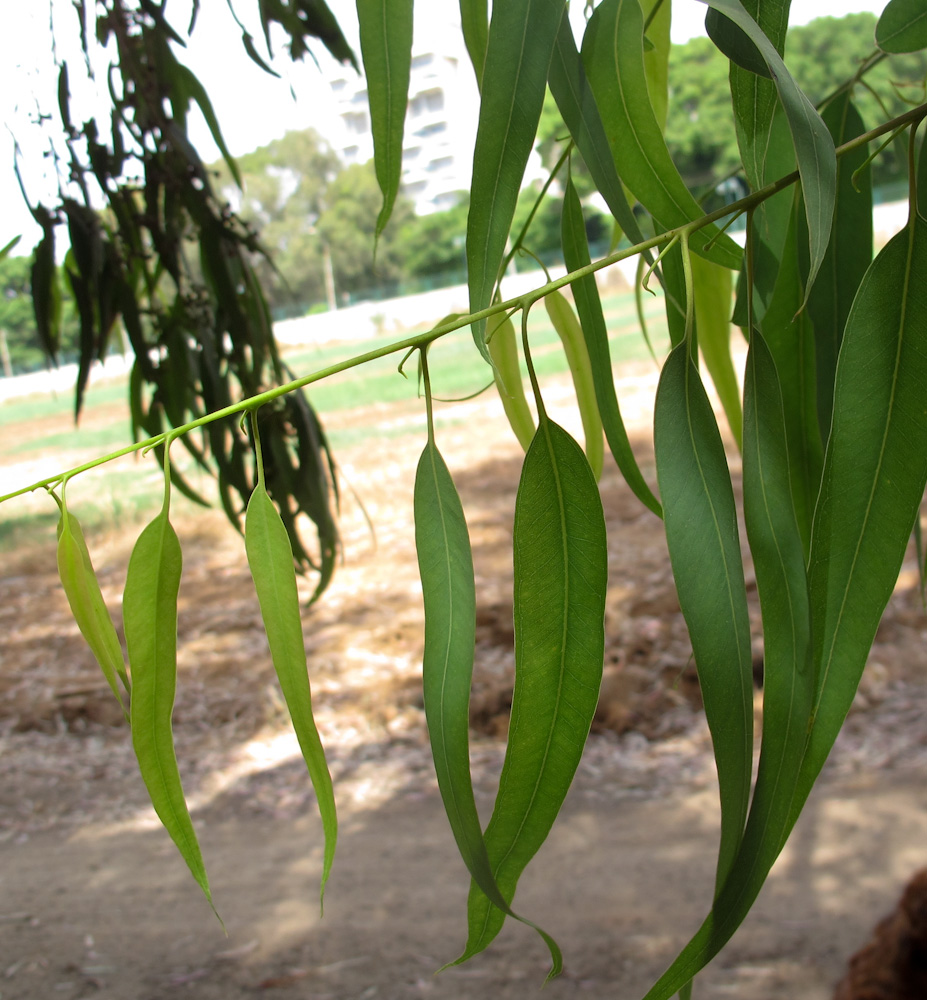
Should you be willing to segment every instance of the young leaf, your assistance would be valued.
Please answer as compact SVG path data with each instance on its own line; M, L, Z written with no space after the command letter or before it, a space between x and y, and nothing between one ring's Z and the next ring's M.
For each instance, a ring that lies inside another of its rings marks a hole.
M884 9L876 26L875 36L877 45L885 52L894 54L913 52L927 47L927 10L921 0L890 0Z
M537 435L525 458L516 504L514 532L514 613L516 672L508 744L493 815L484 834L492 869L505 900L512 900L520 874L545 840L561 806L580 759L597 702L604 657L604 613L607 578L607 550L604 517L595 479L580 447L563 429L542 415ZM501 928L505 916L473 884L468 905L469 938L461 962L486 948Z
M511 317L500 314L490 318L487 323L487 343L493 367L494 381L510 426L522 447L526 452L535 434L535 421L527 401L520 367L516 333Z
M398 191L401 177L404 122L407 109L413 32L413 0L357 0L361 50L368 87L368 95L374 144L374 159L377 178L383 197L383 204L376 223L376 236L380 235L388 222Z
M105 604L80 525L76 517L70 514L62 501L58 531L57 562L59 574L74 619L98 663L127 720L128 716L118 681L121 680L128 691L129 684L122 650L110 615Z
M595 277L589 274L573 283L572 289L591 366L597 404L606 439L616 463L635 495L658 516L662 516L660 504L645 481L634 456L621 415L614 384L606 325ZM568 178L564 193L564 200L561 224L561 239L567 271L573 271L591 263L581 205L572 180Z
M425 609L425 645L423 661L424 704L437 780L448 819L459 850L472 878L488 900L502 912L522 921L512 910L495 882L473 794L469 760L469 704L475 641L475 589L470 544L463 510L449 471L433 441L427 442L417 468L414 491L415 535ZM553 974L559 974L563 959L554 941L532 923L523 921L536 929L550 949L553 962Z
M805 293L806 298L820 267L830 239L836 196L836 155L833 141L826 126L811 103L792 78L776 48L738 0L702 0L728 18L747 35L765 60L775 84L789 124L798 163L809 231L810 266Z
M671 352L661 374L655 405L654 440L658 481L662 498L667 542L679 600L689 631L707 719L712 736L720 786L722 828L716 888L720 890L735 859L743 833L751 783L753 710L751 646L745 587L732 486L720 435L707 397L684 341Z
M140 770L154 808L211 905L212 899L200 849L186 803L175 755L171 721L176 687L177 601L182 568L180 545L169 518L167 498L161 512L143 531L133 549L128 566L123 601L123 617L132 685L130 717L133 744Z
M510 0L494 5L485 64L477 135L475 146L466 245L471 313L488 307L504 253L526 164L532 151L544 97L552 51L564 6L562 0ZM478 348L488 362L484 321L473 324L473 335Z
M923 389L927 381L927 289L920 277L927 272L927 223L914 210L906 229L895 236L878 255L863 280L849 316L837 368L832 429L825 457L822 485L813 523L810 575L816 680L815 707L793 817L797 816L828 755L854 697L881 615L894 587L927 481L927 417Z
M598 410L590 358L579 322L569 302L558 289L544 297L545 307L552 324L561 341L573 382L584 433L586 455L596 480L601 477L604 456L602 423Z
M742 429L743 415L740 399L740 389L734 367L731 350L732 277L730 271L694 255L691 260L693 272L697 342L725 413L730 429L739 449L742 450Z
M582 45L583 62L608 135L614 161L622 180L665 229L674 228L701 218L704 213L684 184L671 158L649 97L642 46L644 22L639 0L604 0L596 9L587 26ZM691 235L691 248L724 266L736 269L740 267L742 255L739 247L716 227L708 226Z
M773 360L758 330L753 332L746 366L744 400L744 509L763 615L765 643L764 664L763 740L756 786L741 848L708 918L645 999L664 1000L674 994L716 955L739 927L756 898L784 842L812 703L810 611L803 550L792 506L781 397Z
M245 539L248 562L255 585L274 667L316 795L325 837L325 845L320 893L322 899L333 862L337 837L337 820L332 782L312 711L307 661L303 637L293 555L286 529L275 506L268 496L261 476L248 504L245 527Z

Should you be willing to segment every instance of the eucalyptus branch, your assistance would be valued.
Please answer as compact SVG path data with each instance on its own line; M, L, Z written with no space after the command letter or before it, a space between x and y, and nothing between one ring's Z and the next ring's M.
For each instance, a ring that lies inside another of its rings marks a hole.
M800 179L797 170L735 202L695 220L608 255L524 294L494 304L482 310L444 322L427 331L358 355L225 407L163 433L135 443L67 471L41 480L0 497L0 503L42 489L50 489L77 475L129 454L152 448L215 421L256 409L274 400L326 378L398 352L423 349L441 337L499 313L520 309L526 310L546 295L606 267L678 239L688 239L692 233L736 213L751 212L761 203ZM899 128L921 122L927 115L927 104L923 104L839 146L836 151L839 157Z

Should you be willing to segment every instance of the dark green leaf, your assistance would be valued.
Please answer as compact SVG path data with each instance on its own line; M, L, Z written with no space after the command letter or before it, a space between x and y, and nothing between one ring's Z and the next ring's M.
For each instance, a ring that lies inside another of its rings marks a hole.
M634 456L621 415L614 384L606 325L595 279L592 275L580 279L571 285L591 365L597 403L606 438L615 461L635 495L658 516L662 515L660 504L644 479ZM572 180L568 179L564 194L561 234L565 263L568 271L574 271L590 263L590 259L581 205Z
M470 544L463 509L448 468L433 442L426 444L417 468L414 496L416 546L423 590L425 617L425 646L423 660L424 705L438 784L448 819L461 855L474 882L489 901L502 912L521 920L510 908L494 878L474 798L469 763L469 703L475 643L475 589ZM555 974L560 972L562 957L552 938L525 920L538 931L550 948Z
M561 0L512 0L494 5L484 70L478 130L476 139L467 236L467 254L471 313L489 306L502 261L527 161L532 151L544 97L552 51L564 6ZM484 335L484 321L473 324L473 335L480 352L489 361Z
M744 31L724 15L713 9L708 10L705 22L706 31L716 47L736 65L756 75L771 79L769 68L760 52Z
M830 240L836 196L836 155L833 140L820 116L789 73L777 49L738 0L703 0L725 15L748 35L765 60L775 83L791 132L799 169L809 232L810 265L805 292L806 298L815 279Z
M604 614L607 577L607 550L604 517L596 483L580 446L560 427L544 416L525 459L516 502L514 533L514 611L516 674L507 749L494 810L485 835L492 871L505 900L512 901L519 876L545 840L561 806L580 759L597 703L604 656ZM468 918L469 938L461 962L486 948L502 926L504 916L475 885L471 887Z
M927 222L914 212L907 228L894 237L874 261L863 280L849 316L837 368L832 429L825 458L820 497L815 511L810 567L816 682L813 721L802 770L802 783L792 814L796 817L828 755L854 697L881 615L894 587L927 481L927 410L924 405L924 386L927 382L927 288L920 277L927 272Z
M375 170L383 198L383 204L376 223L376 235L380 235L388 222L399 188L402 170L403 130L407 107L413 31L413 0L357 0L362 57L368 84L368 96L374 145Z
M913 52L927 47L927 10L921 0L889 0L877 23L875 36L877 45L884 51L890 53L902 53Z
M737 855L744 829L751 781L753 711L751 642L745 587L732 486L721 439L707 396L684 341L671 352L662 371L656 399L654 437L658 481L662 498L667 542L680 605L688 626L708 724L711 731L719 779L721 806L721 835L716 888L720 891Z
M605 0L596 9L588 24L583 41L582 56L588 78L605 125L615 164L624 183L659 222L661 228L674 228L702 218L703 212L684 184L670 156L648 92L642 44L644 21L638 0ZM709 225L692 235L691 248L723 265L738 269L743 254L728 236Z

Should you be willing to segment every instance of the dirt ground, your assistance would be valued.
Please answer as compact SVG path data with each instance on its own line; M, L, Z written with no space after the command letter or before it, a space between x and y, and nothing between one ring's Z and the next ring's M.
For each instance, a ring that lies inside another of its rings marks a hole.
M68 615L50 545L26 546L4 560L0 599L0 1000L53 997L146 1000L183 996L213 1000L268 994L309 1000L522 998L536 995L546 972L546 949L528 928L508 925L488 952L464 966L433 975L463 947L468 876L456 853L431 772L419 689L423 618L411 526L411 485L422 436L412 433L342 452L344 561L328 593L304 618L318 721L334 776L342 829L323 919L318 908L321 832L308 779L276 689L241 542L217 513L175 519L186 557L180 609L180 677L174 725L181 768L226 938L151 810L135 770L127 731ZM573 789L553 833L519 887L519 907L557 937L566 957L566 971L545 996L633 999L642 995L698 925L711 899L718 805L708 738L659 524L609 471L601 482L610 536L606 669L600 713ZM698 980L696 998L828 998L848 958L927 856L927 691L924 642L927 629L913 562L907 563L877 641L860 695L824 776L754 911L731 944ZM479 605L473 756L478 805L488 817L501 762L512 666L510 530L520 454L492 398L441 408L440 446L458 482L473 538ZM618 387L646 476L654 478L647 426L656 373L645 365L626 371ZM117 618L126 563L140 524L98 534L90 543L104 593ZM420 405L410 401L377 415L394 431L421 424ZM567 389L556 382L547 390L551 415L576 432ZM372 419L358 410L328 418L329 427ZM25 454L16 475L41 467L42 454ZM350 491L356 491L376 529L375 539Z

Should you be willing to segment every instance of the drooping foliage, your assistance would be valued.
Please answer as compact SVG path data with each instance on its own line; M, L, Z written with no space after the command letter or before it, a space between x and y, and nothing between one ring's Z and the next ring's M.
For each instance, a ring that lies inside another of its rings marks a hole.
M102 218L69 190L56 212L35 207L46 237L36 253L32 284L43 342L55 349L54 224L67 223L72 247L67 270L80 315L86 369L120 317L137 352L133 420L165 465L165 504L133 553L125 595L127 669L65 489L73 470L33 485L53 490L61 510L59 561L67 597L112 689L127 702L140 767L160 816L207 896L208 883L177 773L169 718L176 670L176 589L182 559L168 516L172 484L181 487L167 449L178 437L202 463L216 462L230 514L250 496L246 543L271 652L318 797L326 835L325 879L332 861L336 828L333 794L313 717L291 560L297 511L313 517L322 543L320 588L330 573L334 534L324 438L300 390L321 378L393 352L420 351L428 429L412 503L425 607L424 703L441 795L463 861L472 877L464 961L484 950L514 912L517 883L554 824L589 732L602 671L609 544L596 481L602 461L613 461L643 505L664 522L673 573L692 644L718 771L721 827L714 898L705 901L705 921L646 998L660 1000L684 992L742 923L797 821L848 712L918 515L927 480L927 157L918 131L927 103L876 121L862 113L870 71L927 48L922 0L890 0L869 46L855 54L852 73L809 97L789 70L788 0L706 0L712 59L723 59L730 90L727 134L736 137L739 200L707 214L673 160L669 0L608 0L586 5L587 24L571 23L563 0L514 0L496 5L460 0L465 41L482 94L466 240L472 313L444 318L433 329L285 384L250 257L260 245L219 203L183 131L191 100L210 118L208 98L174 57L162 4L110 0L96 30L116 40L121 80L110 147L84 125L85 165L68 115L66 67L60 113L68 128L77 181L94 175L110 202ZM477 602L464 509L437 443L426 350L449 335L473 338L525 454L513 538L516 675L508 743L492 817L481 826L469 771L467 716ZM656 482L647 481L630 448L613 377L595 271L634 255L641 257L641 281L661 283L671 340L654 402ZM411 51L406 0L358 3L365 68L385 91L371 107L381 199L366 221L371 242L387 227L401 170L402 107ZM583 418L585 450L549 417L531 357L526 316L543 301L564 344ZM532 248L532 219L552 197L562 201L560 239L568 274L508 300L503 279L515 251ZM904 145L910 212L902 232L873 254L871 164L891 141ZM550 89L564 129L549 178L524 219L517 211L521 184ZM744 581L750 560L759 592L766 676L760 760L754 780L750 626ZM261 1L262 17L316 34L340 58L351 58L325 5ZM595 187L629 246L592 261L580 195ZM119 179L129 137L145 171L134 188ZM733 362L730 316L748 345L742 387ZM733 489L728 454L743 453L742 502ZM251 414L255 457L233 414ZM746 221L741 243L726 232L733 218ZM558 945L539 927L557 973Z

